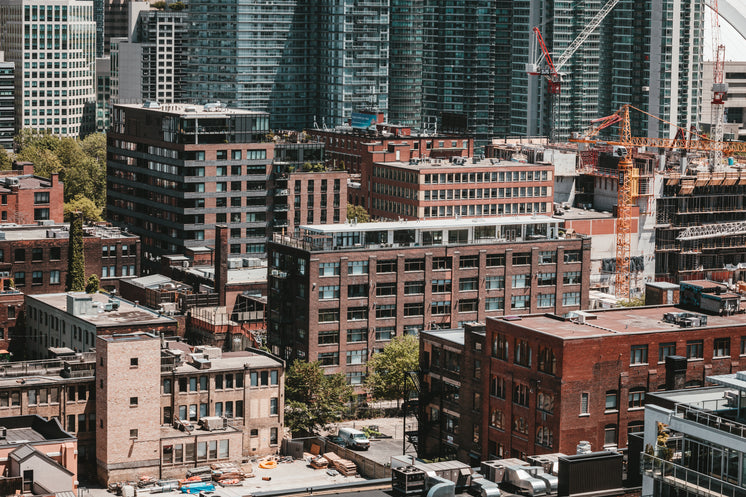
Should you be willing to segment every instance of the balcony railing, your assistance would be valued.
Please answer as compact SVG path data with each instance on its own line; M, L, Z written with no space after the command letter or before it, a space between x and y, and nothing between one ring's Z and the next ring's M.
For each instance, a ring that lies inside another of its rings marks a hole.
M746 497L746 488L742 488L719 479L698 472L650 454L643 454L641 465L641 471L643 475L685 491L690 495L695 495L709 497L721 496L726 497Z
M746 425L723 416L726 412L735 413L735 408L729 405L727 399L719 399L705 405L701 408L694 407L686 404L676 404L676 414L685 419L695 421L695 422L742 438L746 438Z

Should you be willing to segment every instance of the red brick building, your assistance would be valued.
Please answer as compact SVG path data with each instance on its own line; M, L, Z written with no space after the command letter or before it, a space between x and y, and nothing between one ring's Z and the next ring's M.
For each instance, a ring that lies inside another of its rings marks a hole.
M367 360L374 351L383 348L394 336L426 330L455 327L467 322L483 321L489 316L535 312L545 309L561 315L588 306L588 266L591 240L583 237L559 238L559 220L541 216L450 220L303 226L299 237L277 236L269 246L268 339L274 353L286 359L319 360L328 372L344 372L352 385L360 385L365 376Z
M400 218L411 220L436 218L473 217L551 213L553 200L554 166L545 162L534 164L478 158L453 157L449 159L413 159L408 162L397 162L374 163L371 182L362 181L360 190L367 210L372 217L393 219Z
M9 287L9 281L4 279L0 281L0 356L2 356L4 351L9 351L10 338L14 331L17 318L21 315L24 302L24 295L16 289Z
M702 386L707 376L732 373L743 369L746 364L746 315L740 314L728 317L706 316L706 324L699 322L701 314L663 316L668 313L679 314L681 309L671 306L585 311L570 319L547 314L524 316L512 319L488 319L482 362L483 419L481 428L485 441L482 445L482 458L514 457L555 452L574 453L579 441L589 441L593 449L627 447L627 433L641 430L646 393L664 389L666 384L665 357L676 355L687 358L686 387Z
M67 225L52 225L48 226L29 225L0 227L0 277L13 279L14 287L29 295L64 291L67 273L68 259L69 232ZM124 232L118 228L100 227L84 227L84 239L85 277L95 274L100 278L100 287L108 289L118 288L119 279L123 277L137 277L140 271L140 242L138 237Z
M371 189L373 163L382 162L408 162L412 159L417 159L426 157L448 159L454 156L469 157L473 156L474 149L473 138L453 135L418 134L410 127L384 124L381 117L374 130L353 128L319 129L308 130L307 134L312 138L324 144L327 159L335 167L341 167L352 174L360 175L361 187L366 184L365 189L350 190L349 199L351 203L368 207L366 192Z
M0 172L0 223L30 224L45 221L51 221L57 223L63 223L63 207L64 199L63 184L59 181L58 174L52 174L51 178L44 178L33 174L34 167L32 163L19 163L15 162L11 171Z

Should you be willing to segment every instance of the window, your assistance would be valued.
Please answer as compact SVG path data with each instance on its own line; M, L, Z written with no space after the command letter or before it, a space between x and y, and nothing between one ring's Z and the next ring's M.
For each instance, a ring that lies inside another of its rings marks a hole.
M24 286L25 284L25 272L21 271L14 273L14 282L16 286Z
M556 273L537 273L537 284L540 286L556 286Z
M397 261L394 259L390 260L385 260L377 261L376 268L376 273L391 273L396 272L397 268Z
M41 285L43 282L43 272L41 271L33 271L32 274L32 284L35 285Z
M507 337L504 335L499 333L493 338L492 351L492 356L499 359L504 360L508 360L509 343Z
M347 329L347 343L363 342L367 341L367 328L358 328L354 329Z
M513 430L519 434L528 435L528 423L524 417L520 416L515 416L513 422Z
M468 278L462 278L459 282L459 291L473 291L478 290L478 279L475 277Z
M431 304L431 315L445 315L450 314L451 310L451 301L432 301Z
M493 409L490 414L490 419L489 423L491 427L502 430L504 429L504 416L503 412L499 409Z
M478 299L463 299L458 301L458 308L459 312L476 312L478 309Z
M631 350L630 365L642 364L648 364L648 345L631 345Z
M48 208L35 208L34 211L34 220L37 221L47 220L50 219L50 209Z
M605 410L607 411L618 410L618 394L615 390L613 391L607 391L606 394Z
M540 391L537 395L537 409L541 411L549 413L553 413L554 401L554 397L551 393Z
M270 401L270 415L277 415L278 413L278 398L271 398Z
M532 351L530 346L527 340L519 339L515 339L514 363L527 367L530 367L532 362Z
M333 286L323 286L319 287L319 300L330 300L339 299L339 285Z
M549 308L555 306L555 294L538 294L537 305L540 308Z
M529 403L529 389L528 385L523 384L519 383L515 383L513 391L513 403L526 407L528 407Z
M505 380L503 377L492 375L490 382L490 395L500 398L505 398Z
M617 445L617 425L607 425L604 430L604 446L611 445Z
M354 261L348 262L348 274L353 275L357 275L368 274L368 261L367 260L363 261Z
M580 305L580 292L567 292L563 294L563 306L576 306Z
M376 318L391 318L396 316L396 304L381 304L376 307ZM367 313L367 307L366 310Z
M33 248L32 251L32 261L42 261L43 259L43 249L41 248Z
M404 303L404 316L419 316L424 315L424 303Z
M512 276L512 288L524 288L528 287L530 275L526 274L517 274Z
M552 264L556 263L556 251L540 251L539 254L539 264Z
M318 345L339 344L339 330L320 330L318 333Z
M321 366L339 366L339 356L338 352L325 352L318 354L318 360Z
M505 254L488 254L486 257L486 267L500 267L505 266Z
M563 272L563 284L568 285L581 284L581 271L574 271L570 272Z
M676 346L675 342L670 342L668 343L663 343L659 344L659 355L658 362L664 362L666 357L676 355Z
M450 270L452 267L452 257L433 257L432 262L432 270Z
M746 337L741 337L740 348L740 355L746 355Z
M495 311L504 309L504 297L491 297L485 299L485 311Z
M450 279L443 279L441 280L432 280L432 287L431 289L432 293L451 293L452 289L452 284Z
M694 359L703 359L703 340L691 340L687 342L686 347L687 359L691 360Z
M397 289L397 282L381 282L376 285L376 296L380 297L387 296L392 296L396 295Z
M347 351L346 356L346 365L359 365L367 363L367 349L363 349L361 350L355 350Z
M51 271L50 272L50 279L49 283L53 285L54 284L60 284L60 271L58 270L53 270Z
M318 314L318 322L332 322L339 321L339 309L319 309Z
M328 276L339 276L339 262L330 262L328 263L319 263L319 277Z
M14 252L14 262L25 262L25 249L15 249Z
M536 444L547 447L552 447L553 443L553 436L552 432L550 428L545 426L538 426L536 434Z
M722 338L715 338L713 344L713 358L726 357L730 357L730 337L724 337Z
M190 377L188 381L189 381L189 390L190 392L194 392L198 391L198 384L197 377Z
M134 358L130 358L130 367L133 368L137 368L139 364L139 359L136 357L132 357Z
M589 413L589 393L581 393L580 402L580 415L588 415Z
M538 370L550 374L556 374L556 364L557 360L552 348L550 347L540 347L538 357Z
M138 397L130 397L130 406L137 406L138 404Z
M515 267L515 265L531 265L531 253L514 253L512 257L512 263Z
M424 259L405 259L405 271L424 271L425 265Z
M395 335L395 327L390 326L388 327L377 327L375 331L375 337L376 341L384 341L391 340ZM423 303L419 305L424 305Z
M60 260L61 258L61 247L51 247L50 250L50 260ZM0 259L2 259L1 256Z
M129 437L132 438L138 438L138 429L130 429L129 432Z
M49 192L38 192L34 193L34 204L48 204L50 200Z
M405 281L404 286L404 294L407 295L420 294L424 294L425 286L424 281ZM393 285L395 286L395 282Z
M164 394L168 394L172 393L172 380L170 379L165 379L163 380L162 389L162 393Z
M477 268L479 265L478 255L473 255L471 256L461 256L459 259L459 268Z
M631 409L640 408L644 407L645 392L645 388L636 388L630 390L628 397L628 408Z
M270 445L277 445L278 441L278 428L274 427L270 429Z
M565 251L564 256L564 262L566 263L570 263L581 262L581 251L579 250L572 250L570 251Z
M530 307L530 296L526 295L521 296L511 296L511 309L526 309Z

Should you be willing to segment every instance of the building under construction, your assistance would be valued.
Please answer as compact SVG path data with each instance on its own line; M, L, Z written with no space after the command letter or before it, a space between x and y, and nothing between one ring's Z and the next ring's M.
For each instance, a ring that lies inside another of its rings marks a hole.
M656 280L677 282L681 280L706 279L725 281L738 279L739 264L746 268L746 170L734 165L721 172L700 172L684 174L674 172L666 173L657 200L655 248L655 272Z

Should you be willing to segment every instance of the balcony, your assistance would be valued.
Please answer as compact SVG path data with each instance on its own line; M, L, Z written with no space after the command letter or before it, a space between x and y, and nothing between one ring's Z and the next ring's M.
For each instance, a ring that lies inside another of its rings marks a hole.
M716 478L711 477L675 463L650 454L643 454L641 469L642 474L657 481L661 481L673 487L684 491L688 494L706 497L746 497L746 489L728 483Z

